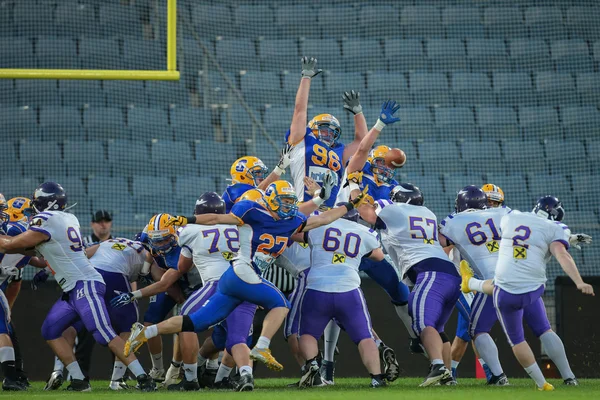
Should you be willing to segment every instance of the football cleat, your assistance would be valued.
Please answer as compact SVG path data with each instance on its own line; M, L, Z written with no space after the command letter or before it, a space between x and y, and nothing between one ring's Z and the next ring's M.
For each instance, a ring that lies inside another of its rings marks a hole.
M167 387L170 385L176 384L179 380L183 379L184 375L181 367L179 367L171 363L171 364L165 375L165 380L164 378L163 386Z
M375 388L386 387L387 385L386 381L385 380L384 374L381 374L377 375L371 375L372 380L371 381L370 386L371 388Z
M543 386L544 387L538 388L540 387L536 388L540 391L554 391L554 386L551 384L547 382L545 382Z
M443 380L447 379L451 377L451 372L442 364L438 364L436 365L432 365L429 373L425 380L418 387L426 387L434 385L438 383Z
M443 379L439 381L439 385L446 386L454 386L458 384L458 383L455 377L451 375L450 377L446 378Z
M197 377L200 388L213 388L218 369L207 368L205 363L197 369Z
M165 370L162 368L159 369L154 367L149 371L148 375L155 381L161 382L164 381L165 377Z
M127 385L127 384L123 378L116 380L111 380L110 384L109 385L109 389L116 391L121 390L127 390L131 388Z
M301 373L303 373L299 382L299 387L311 387L313 383L313 379L319 372L319 365L314 358L311 362L307 362L303 368Z
M213 387L214 389L225 390L230 390L235 388L235 384L231 381L229 377L226 377L222 380L218 382L215 382Z
M234 382L234 390L238 392L253 391L254 389L254 380L252 375L248 373L244 373L246 374L242 374L236 382Z
M564 384L568 386L579 386L579 383L577 379L575 378L569 378L564 380Z
M90 384L89 381L78 379L71 379L71 383L70 384L67 388L66 390L69 391L86 392L90 392L92 389Z
M283 365L276 360L271 353L270 349L266 348L261 348L255 347L251 350L250 357L253 361L259 361L263 363L270 369L275 371L279 371L283 370Z
M131 332L129 337L125 343L124 350L124 356L127 357L131 354L134 353L148 340L145 336L145 326L139 322L135 322L132 326Z
M142 391L143 392L153 392L157 390L156 384L152 378L146 374L142 374L137 377L137 383L136 388Z
M399 377L399 365L396 358L395 353L391 348L387 346L382 342L379 346L379 353L383 366L383 374L387 380L391 382L395 380Z
M461 277L461 291L464 293L470 293L471 291L469 288L469 280L474 277L474 273L467 261L463 260L460 263L459 270Z
M509 382L507 377L503 372L502 374L497 376L493 375L492 376L487 383L488 385L497 386L508 386Z
M327 385L334 385L335 362L331 362L329 361L323 360L321 364L320 373L322 381Z
M24 385L17 380L12 379L5 377L2 383L2 389L5 391L26 391L28 387Z
M167 388L168 391L196 391L200 390L200 386L197 380L188 381L185 377L178 383L169 385Z
M55 390L59 388L63 383L64 381L62 371L53 371L46 384L44 388L44 390Z

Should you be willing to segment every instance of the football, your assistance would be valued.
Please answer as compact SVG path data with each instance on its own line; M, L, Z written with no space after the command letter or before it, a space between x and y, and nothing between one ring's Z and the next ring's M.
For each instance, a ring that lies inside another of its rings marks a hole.
M403 150L397 148L393 148L386 154L385 159L385 165L392 169L397 168L401 168L405 164L406 160L406 156Z

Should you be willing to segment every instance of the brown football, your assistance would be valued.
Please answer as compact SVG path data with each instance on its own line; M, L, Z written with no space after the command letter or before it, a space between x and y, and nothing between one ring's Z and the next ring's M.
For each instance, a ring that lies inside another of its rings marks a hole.
M406 162L406 156L403 150L397 148L393 148L386 154L385 159L385 165L392 169L397 168L401 168Z

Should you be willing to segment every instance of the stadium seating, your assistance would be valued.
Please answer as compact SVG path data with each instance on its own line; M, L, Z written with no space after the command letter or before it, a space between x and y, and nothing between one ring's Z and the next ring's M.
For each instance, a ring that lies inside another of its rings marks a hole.
M83 125L87 132L89 138L99 139L106 138L116 138L126 136L124 115L122 109L118 108L92 107L83 110Z

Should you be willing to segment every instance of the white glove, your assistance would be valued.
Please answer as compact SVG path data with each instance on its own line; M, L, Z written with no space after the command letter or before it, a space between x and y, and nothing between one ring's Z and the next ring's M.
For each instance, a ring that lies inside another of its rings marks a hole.
M328 200L334 187L338 185L338 178L336 174L332 171L328 170L325 174L323 178L322 185L319 195L320 198L324 201Z
M592 237L586 234L580 233L576 234L571 234L569 240L569 244L574 247L580 250L581 250L581 248L579 244L580 243L590 244L592 241Z
M294 146L288 143L282 151L280 160L276 167L274 168L274 172L278 175L282 176L285 172L285 169L290 165L291 161L291 153L294 147Z
M0 269L0 276L7 278L14 277L18 277L19 275L19 270L17 267L13 266L1 266Z

